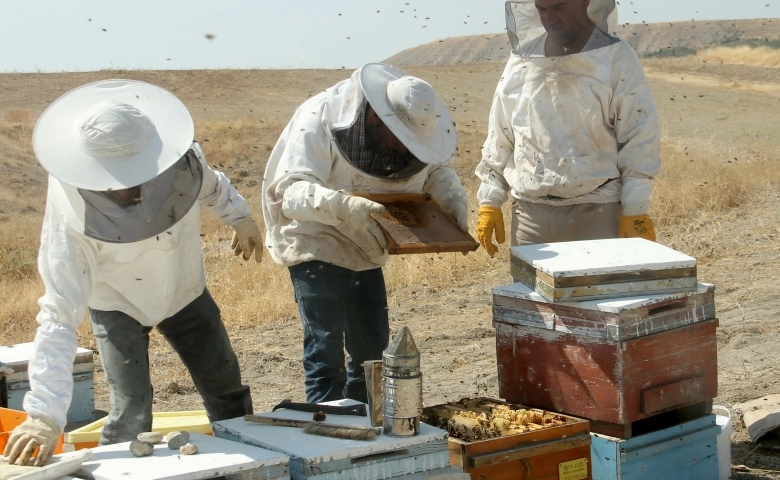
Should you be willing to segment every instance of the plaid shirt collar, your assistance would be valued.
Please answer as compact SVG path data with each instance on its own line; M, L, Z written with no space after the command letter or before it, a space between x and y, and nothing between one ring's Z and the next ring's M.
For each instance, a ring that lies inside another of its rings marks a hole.
M349 162L357 168L369 174L382 177L388 177L408 166L409 160L405 154L386 156L379 155L367 147L365 127L366 104L365 100L353 125L346 129L336 132L335 136L340 147Z

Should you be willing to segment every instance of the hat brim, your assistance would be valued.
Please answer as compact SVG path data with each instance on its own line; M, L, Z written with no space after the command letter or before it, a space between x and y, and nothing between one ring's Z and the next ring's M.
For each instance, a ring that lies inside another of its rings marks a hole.
M418 160L431 165L438 165L448 162L454 154L457 146L457 134L455 124L447 108L437 96L439 118L433 133L429 136L424 136L417 134L407 127L397 116L390 107L387 97L387 87L390 82L410 74L397 68L383 64L373 63L362 66L360 74L360 83L365 96L372 108L383 122L390 130Z
M175 96L163 88L143 82L131 80L104 80L81 86L65 94L53 102L43 113L36 124L33 135L33 148L39 162L53 176L64 183L80 188L99 191L128 188L147 182L169 168L186 153L192 143L194 135L194 125L190 114L182 102ZM141 111L154 123L156 132L147 146L132 156L102 159L90 156L82 149L75 125L85 112L100 101L112 100L129 104Z

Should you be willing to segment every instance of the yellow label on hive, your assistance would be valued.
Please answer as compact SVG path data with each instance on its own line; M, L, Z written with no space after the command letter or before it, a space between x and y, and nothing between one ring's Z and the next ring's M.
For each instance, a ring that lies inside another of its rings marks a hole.
M578 480L585 479L588 477L587 458L581 458L575 460L559 463L559 480Z

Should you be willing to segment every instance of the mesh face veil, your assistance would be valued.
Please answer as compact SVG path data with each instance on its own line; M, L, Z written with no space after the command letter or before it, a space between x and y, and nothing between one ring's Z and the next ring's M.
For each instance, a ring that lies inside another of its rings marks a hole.
M129 243L144 240L160 234L173 226L187 214L197 200L203 180L203 167L193 150L189 150L174 165L151 180L140 185L139 199L137 203L123 205L110 197L109 192L80 189L58 182L64 192L79 229L87 236L102 241L114 243Z
M505 2L505 10L507 31L513 51L517 52L519 47L542 35L545 31L536 8L534 0L516 0ZM614 32L618 21L615 0L591 0L588 9L588 16L596 25L598 29L608 34Z

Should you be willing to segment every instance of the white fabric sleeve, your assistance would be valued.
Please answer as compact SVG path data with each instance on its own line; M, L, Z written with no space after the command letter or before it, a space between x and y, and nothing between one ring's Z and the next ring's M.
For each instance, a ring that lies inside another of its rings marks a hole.
M250 216L250 210L246 201L231 184L230 180L221 172L211 169L199 144L193 142L191 147L203 166L203 183L198 200L200 204L227 225L234 225Z
M427 180L423 187L423 191L431 195L436 202L446 210L448 205L459 204L468 208L468 196L454 168L449 164L433 167L430 171Z
M310 109L317 109L322 107L303 104L307 107L300 106L280 137L286 140L276 166L270 164L265 176L274 175L266 180L271 183L265 189L263 201L273 224L280 225L288 224L290 220L311 221L334 225L341 221L337 219L339 204L347 193L343 191L339 192L323 186L328 182L333 165L333 157L331 141L319 115L312 115Z
M88 302L93 286L93 274L97 256L93 244L87 240L77 238L75 233L67 229L52 199L48 199L43 223L38 261L39 272L45 287L45 293L38 301L40 309L36 319L39 324L33 344L33 349L28 368L30 391L24 396L23 407L28 414L35 416L45 415L51 418L59 427L64 428L73 390L73 365L78 345L76 330L86 316Z
M488 133L482 149L482 158L476 169L476 175L482 181L477 193L477 199L480 206L490 206L499 208L507 201L511 187L504 176L504 170L509 160L513 161L514 149L514 136L511 115L514 110L512 105L514 101L502 94L502 86L505 81L501 80L497 87L489 115L488 128ZM511 74L508 66L503 76Z
M652 190L652 180L661 167L660 146L660 130L655 103L649 86L638 58L631 47L627 47L622 58L615 57L611 81L614 91L610 109L610 122L614 124L614 129L618 146L618 166L623 183L621 196L622 214L628 216L647 214L650 207L650 197Z
M341 212L345 196L350 195L346 192L333 190L316 183L301 180L292 184L285 189L282 205L282 214L291 220L320 222L332 226L343 222L343 212Z

